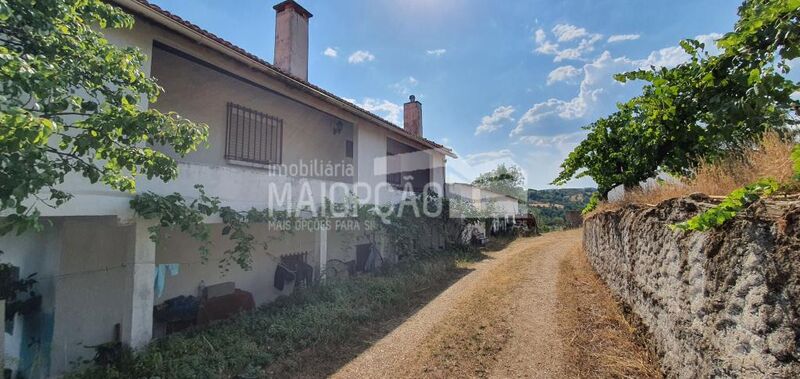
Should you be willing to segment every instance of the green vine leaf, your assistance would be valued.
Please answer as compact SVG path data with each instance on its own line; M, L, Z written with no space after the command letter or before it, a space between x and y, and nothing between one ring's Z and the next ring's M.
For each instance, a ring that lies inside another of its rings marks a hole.
M772 178L765 178L756 182L736 190L730 194L718 205L683 222L671 225L669 226L675 230L694 231L704 231L718 227L722 225L733 218L748 206L762 198L768 197L780 188L780 184Z

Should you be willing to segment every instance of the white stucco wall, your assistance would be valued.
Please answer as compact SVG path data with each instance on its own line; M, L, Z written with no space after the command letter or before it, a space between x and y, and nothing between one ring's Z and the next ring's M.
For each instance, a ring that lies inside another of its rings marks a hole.
M368 124L358 124L356 130L357 135L356 139L358 148L358 176L356 182L358 183L357 192L361 198L370 197L369 202L375 204L395 203L403 199L403 192L386 183L386 176L388 169L386 154L387 154L387 138L397 138L387 131L373 127ZM402 162L404 170L415 169L426 166L431 167L431 182L437 183L443 189L445 181L444 170L445 156L437 151L429 150L424 150L411 154L405 155L406 159Z
M319 273L318 248L315 231L298 231L292 234L268 230L266 225L255 225L249 230L256 238L255 244L256 248L252 253L253 261L252 270L246 271L234 263L225 271L219 268L218 264L225 250L233 247L233 242L221 234L223 225L215 224L211 226L212 243L208 261L204 263L198 250L200 244L186 234L164 230L157 245L156 264L179 264L179 274L172 276L167 274L163 294L155 299L155 304L159 304L168 299L182 295L198 296L198 288L202 282L206 286L232 281L238 288L252 293L256 304L262 304L273 300L278 296L292 293L290 286L281 291L273 286L274 274L281 255L308 251L308 263L315 268L315 275ZM265 242L269 248L265 251L262 247Z
M515 199L508 196L479 188L469 184L459 183L447 184L447 190L448 196L459 198L470 201L479 209L491 209L496 217L510 217L519 214L519 202Z
M446 183L445 177L446 175L446 161L447 157L443 154L436 152L432 152L431 157L432 172L431 173L431 181L439 184L439 187L444 190Z
M357 140L358 160L357 167L358 171L357 181L361 187L356 188L359 198L365 198L370 197L369 202L373 204L383 204L400 200L400 194L392 189L386 182L386 142L387 134L381 130L364 124L359 124L357 127Z
M308 163L314 160L342 165L354 163L353 159L345 156L346 141L353 141L353 127L346 121L342 130L334 134L334 125L336 118L307 106L216 71L162 49L154 47L152 74L165 90L153 107L164 112L174 111L186 118L209 125L209 146L178 160L185 162L218 166L228 164L225 159L227 103L231 102L279 118L283 120L283 165L297 164L301 161ZM324 178L328 180L352 182L352 176L339 175Z
M125 299L124 279L131 269L125 265L126 254L132 246L134 226L130 225L118 225L114 217L65 218L62 224L62 250L55 294L56 303L53 341L52 368L53 372L61 372L69 367L69 364L79 358L91 358L95 351L84 347L108 342L113 340L115 324L122 324L125 310L130 301Z
M149 75L150 73L150 64L152 60L149 58L152 54L152 36L156 29L151 24L144 22L137 22L134 29L104 29L100 31L111 44L124 47L135 47L148 57L142 69Z
M0 262L9 263L20 268L20 278L36 273L37 283L33 289L42 296L41 320L52 320L54 312L55 294L56 289L55 285L61 251L60 220L45 220L46 226L42 232L30 232L18 237L12 234L0 237L0 251L4 252L0 257ZM12 333L1 332L5 334L4 343L4 351L7 358L6 363L8 368L16 369L20 366L27 367L33 363L31 359L38 359L34 356L28 356L21 359L21 354L25 347L30 342L29 337L41 338L43 343L41 347L42 354L39 358L46 367L49 357L47 351L51 342L46 338L49 334L45 329L53 325L43 325L38 331L29 329L35 325L27 324L26 320L18 314L13 321L14 325ZM28 351L35 352L39 348L33 348Z

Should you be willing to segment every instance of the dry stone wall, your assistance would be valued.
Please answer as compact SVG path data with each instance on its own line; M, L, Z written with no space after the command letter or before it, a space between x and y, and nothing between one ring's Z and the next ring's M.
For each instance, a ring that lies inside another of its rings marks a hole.
M800 378L800 316L800 202L784 201L758 202L718 230L707 232L672 231L667 225L684 220L713 205L713 200L701 195L694 195L687 198L668 200L656 206L631 206L590 216L584 223L584 247L591 263L612 290L642 321L652 338L652 345L661 357L663 371L670 377L755 377Z

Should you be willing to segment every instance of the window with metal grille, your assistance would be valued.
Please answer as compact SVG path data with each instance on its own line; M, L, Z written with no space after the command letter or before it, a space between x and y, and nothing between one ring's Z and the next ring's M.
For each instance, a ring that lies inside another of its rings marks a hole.
M227 103L227 121L225 159L262 164L280 164L282 160L282 144L283 120L233 103Z

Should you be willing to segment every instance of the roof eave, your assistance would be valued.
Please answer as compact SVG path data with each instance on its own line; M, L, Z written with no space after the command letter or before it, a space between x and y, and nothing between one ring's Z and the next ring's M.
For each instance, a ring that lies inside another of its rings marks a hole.
M240 48L235 49L220 42L221 38L200 32L186 24L178 21L158 9L154 5L138 0L110 0L118 5L149 18L163 26L216 51L232 58L252 68L257 69L275 78L289 83L311 94L332 104L349 110L389 131L421 144L426 147L452 158L458 158L450 149L423 138L412 135L401 128L368 111L297 78L283 72L266 62L255 57L243 53Z

